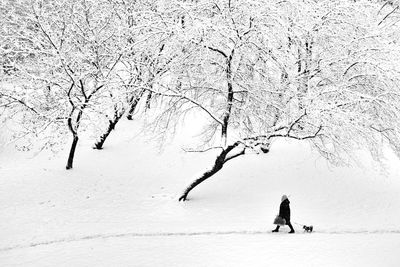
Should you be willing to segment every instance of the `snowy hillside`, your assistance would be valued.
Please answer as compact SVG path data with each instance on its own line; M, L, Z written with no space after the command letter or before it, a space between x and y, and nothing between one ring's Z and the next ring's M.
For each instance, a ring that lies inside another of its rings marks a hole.
M385 176L372 164L363 168L333 168L311 151L306 143L275 143L270 153L263 155L249 155L233 160L218 174L191 192L190 201L183 203L177 202L177 196L196 173L207 168L214 159L213 152L199 154L182 152L182 142L166 147L162 154L158 154L154 144L144 142L142 137L132 138L132 124L123 122L102 151L91 150L88 143L82 142L77 155L75 168L69 172L64 169L65 155L61 154L54 158L42 154L33 158L7 150L2 150L0 170L0 266L275 266L399 266L398 249L400 242L400 163L393 158L388 161L389 171ZM289 195L296 234L287 236L285 227L279 234L269 233L273 228L272 222L278 211L282 193ZM303 234L301 224L314 225L315 233Z

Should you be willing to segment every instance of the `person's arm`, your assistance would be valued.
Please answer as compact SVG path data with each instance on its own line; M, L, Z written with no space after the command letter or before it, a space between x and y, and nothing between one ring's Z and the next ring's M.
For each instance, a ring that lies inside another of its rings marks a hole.
M279 212L279 216L283 218L284 216L283 206L281 202Z

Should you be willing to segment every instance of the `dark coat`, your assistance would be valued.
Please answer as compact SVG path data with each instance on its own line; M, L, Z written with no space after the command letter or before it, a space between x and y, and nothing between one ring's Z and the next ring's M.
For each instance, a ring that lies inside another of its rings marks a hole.
M290 201L287 199L285 199L280 205L279 216L285 219L287 224L290 223L290 205L289 207Z

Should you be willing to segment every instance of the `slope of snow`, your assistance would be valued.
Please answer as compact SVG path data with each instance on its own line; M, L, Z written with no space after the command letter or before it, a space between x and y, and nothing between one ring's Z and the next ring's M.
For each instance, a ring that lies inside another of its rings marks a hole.
M268 155L247 155L230 161L223 170L191 192L188 203L178 203L177 197L186 184L197 174L211 165L216 153L184 153L180 146L185 140L169 146L159 155L153 143L146 143L142 137L133 138L133 124L124 121L111 137L103 151L90 150L90 143L84 141L78 149L73 171L64 170L65 153L52 158L44 154L32 158L4 149L0 154L0 266L47 266L264 266L268 265L299 266L379 266L399 266L398 250L400 243L400 163L391 155L387 162L389 169L385 176L377 167L367 161L364 168L334 168L318 157L304 142L276 142ZM297 231L296 235L287 235L285 227L280 234L271 234L273 217L277 214L282 193L290 196L293 222ZM301 224L314 225L315 233L303 234Z

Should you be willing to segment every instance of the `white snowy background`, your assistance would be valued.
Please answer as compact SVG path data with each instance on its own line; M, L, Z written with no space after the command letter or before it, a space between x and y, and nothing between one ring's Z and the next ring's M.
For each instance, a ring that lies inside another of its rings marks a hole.
M0 5L0 266L340 266L400 266L400 161L396 155L400 157L400 23L400 5L399 1L219 0L153 0L131 1L109 0L34 0L1 0ZM278 233L271 232L283 193L289 196L295 234L288 235L286 226ZM203 175L214 166L217 172L190 192L186 202L184 192L188 185ZM314 225L313 233L304 233L302 225ZM334 166L330 163L353 163Z

